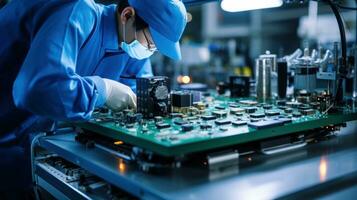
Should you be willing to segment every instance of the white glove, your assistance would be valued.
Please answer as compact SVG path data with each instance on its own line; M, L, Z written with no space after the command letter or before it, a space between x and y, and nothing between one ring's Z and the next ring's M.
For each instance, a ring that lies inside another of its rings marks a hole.
M103 79L105 83L107 96L106 105L109 109L111 109L115 111L122 110L127 108L131 108L136 109L136 97L135 93L131 90L131 88L127 86L116 81L114 81L109 79L103 78Z

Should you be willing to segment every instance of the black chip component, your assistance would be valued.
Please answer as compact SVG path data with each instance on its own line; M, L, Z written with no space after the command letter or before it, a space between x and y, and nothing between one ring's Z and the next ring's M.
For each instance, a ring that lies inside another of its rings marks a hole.
M299 112L293 112L293 117L301 117L301 113Z
M249 121L248 126L252 128L257 129L269 128L283 125L285 123L279 120L266 120L266 121L250 122Z
M125 125L127 129L128 128L133 128L134 126L134 124L133 123L129 123Z
M171 103L173 107L180 107L178 108L185 107L189 107L193 105L193 97L192 93L188 92L178 91L174 91L176 92L171 93Z
M263 119L259 118L251 118L250 121L253 122L257 122Z
M222 110L226 109L224 108L226 107L218 105L214 107L216 108L214 109Z
M222 119L224 120L217 120L214 122L218 125L226 125L231 124L231 121L226 119Z
M293 111L294 110L290 108L286 108L288 109L285 109L285 113L292 113Z
M220 118L227 117L227 112L223 111L213 111L212 114L218 118Z
M240 126L247 125L247 121L234 121L231 123L235 126Z
M162 121L163 118L160 116L155 116L154 119L156 122Z
M163 122L158 122L157 124L156 122L156 127L159 129L169 128L170 126L170 124Z
M248 107L244 108L246 113L253 113L257 111L257 107Z
M231 114L238 114L236 113L242 114L246 111L245 110L241 108L231 108L230 111Z
M240 113L238 112L234 114L237 116L243 116L243 113Z
M263 105L263 108L267 110L272 109L272 105L268 104L264 104L266 105Z
M269 111L265 111L265 114L268 116L276 116L280 115L280 112L275 110L267 110Z
M229 107L234 108L238 108L240 106L236 103L232 102L230 104L229 102Z
M249 117L254 118L261 118L265 117L265 114L263 113L254 113L249 115L251 116Z
M231 97L249 97L250 91L250 77L246 76L230 76L229 79L229 86Z
M135 123L137 118L136 119L136 115L132 113L128 113L126 116L126 123L131 124Z
M178 120L174 120L174 124L181 126L187 124L189 124L189 122L185 120L181 119L176 119Z
M279 106L285 106L286 105L286 101L282 100L280 100L275 103Z
M220 127L219 130L223 131L227 131L228 129L228 127Z
M181 126L182 130L182 131L186 132L190 131L194 129L194 126L191 124L185 124Z
M211 129L212 127L212 125L208 124L202 124L201 123L200 128L204 130L207 129Z
M315 114L315 110L311 109L306 109L308 110L301 110L301 113L304 115L310 115Z
M217 118L215 116L211 115L205 115L200 117L204 120L214 120Z

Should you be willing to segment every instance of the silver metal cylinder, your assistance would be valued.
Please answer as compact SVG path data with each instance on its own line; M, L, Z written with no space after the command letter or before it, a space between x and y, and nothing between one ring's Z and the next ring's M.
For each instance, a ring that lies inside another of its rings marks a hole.
M276 72L277 70L277 58L276 54L271 54L269 50L268 49L265 53L265 54L260 55L259 58L262 59L271 59L272 64L271 69L272 72Z
M263 101L263 102L268 100L271 99L271 72L273 65L272 67L273 64L271 59L264 58L260 58L256 60L256 86L257 100L259 101Z

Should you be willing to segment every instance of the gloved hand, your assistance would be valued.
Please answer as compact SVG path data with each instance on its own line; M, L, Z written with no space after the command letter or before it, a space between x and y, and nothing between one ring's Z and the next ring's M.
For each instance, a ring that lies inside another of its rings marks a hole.
M131 90L131 88L121 83L109 79L103 78L104 81L106 86L107 98L106 103L105 103L108 108L113 110L115 111L122 110L127 108L131 108L136 109L136 97L135 93Z

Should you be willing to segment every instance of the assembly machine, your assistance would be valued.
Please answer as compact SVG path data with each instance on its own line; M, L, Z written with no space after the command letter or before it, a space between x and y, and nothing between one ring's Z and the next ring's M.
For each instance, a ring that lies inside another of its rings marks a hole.
M161 76L137 78L137 110L124 110L116 113L103 107L95 111L91 120L87 122L70 123L62 122L56 132L38 134L33 143L33 178L36 185L59 199L262 199L280 198L285 199L308 198L345 198L357 193L357 124L353 121L357 120L357 105L355 97L343 98L347 76L352 78L356 71L354 62L347 62L348 58L344 44L340 54L337 42L333 50L298 50L292 54L279 58L268 51L256 59L255 86L253 91L251 87L252 81L247 77L233 76L225 83L217 85L217 90L198 91L182 90L171 90L167 77ZM295 87L291 93L287 92L289 75L293 78ZM198 1L188 1L185 3L197 3Z

